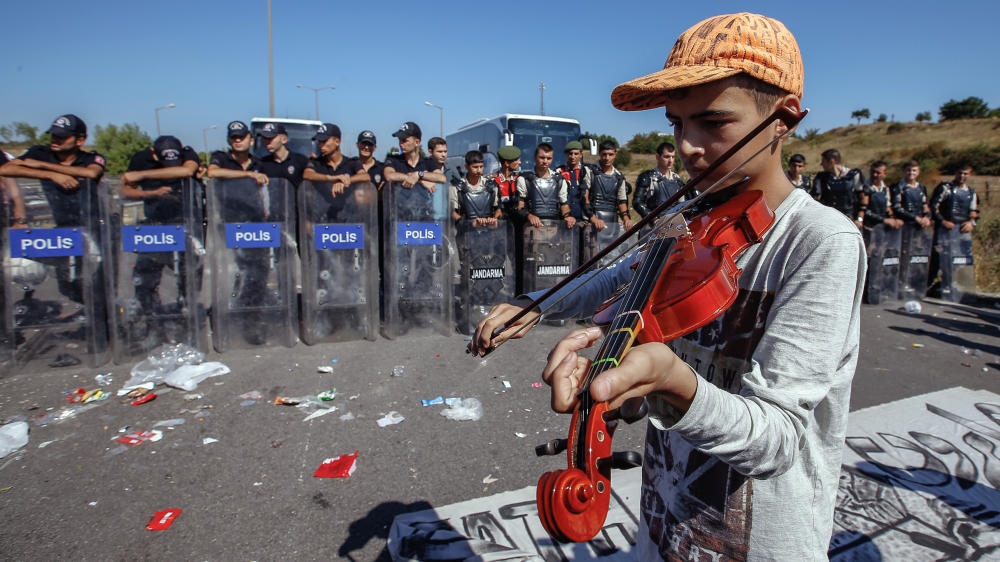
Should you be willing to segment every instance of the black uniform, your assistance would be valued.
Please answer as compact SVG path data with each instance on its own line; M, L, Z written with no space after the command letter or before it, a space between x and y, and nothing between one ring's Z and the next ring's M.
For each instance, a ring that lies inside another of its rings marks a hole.
M41 179L40 183L43 191L51 207L56 226L78 226L82 218L82 212L80 195L77 190L65 190L57 184L49 180ZM53 164L62 164L55 153L49 146L37 145L32 147L17 159L24 160L32 159ZM86 167L92 164L97 164L103 169L106 165L104 157L96 152L89 152L79 151L70 166L75 167ZM93 188L86 195L86 199L90 204L91 216L96 218L99 207L99 199L96 188L103 176L103 170L101 175L89 183ZM87 180L80 179L81 188L86 188Z
M419 184L409 188L405 188L398 183L393 183L396 218L398 220L411 220L415 221L432 220L434 215L433 202L433 195L425 188ZM406 159L405 155L395 154L389 156L384 163L383 168L391 167L395 172L405 174L416 172L435 172L440 170L441 166L430 157L425 157L419 160L415 166L410 166Z
M260 159L258 165L258 170L266 175L270 178L282 178L287 180L291 183L293 187L298 188L302 180L303 173L309 163L309 158L301 154L289 151L288 157L284 160L278 163L274 154L269 154Z
M909 186L903 179L891 190L892 204L892 209L895 217L903 220L907 223L915 223L917 218L928 215L924 209L927 202L926 189L923 184L918 183L916 186Z
M355 189L354 185L345 186L343 194L334 197L330 189L330 184L326 182L316 185L319 196L328 204L326 218L334 220L339 216L353 196ZM360 164L357 160L344 157L336 167L331 166L325 157L309 159L307 167L322 175L345 175L352 176L361 169ZM311 217L315 220L320 217Z
M590 188L588 192L589 205L585 206L584 214L588 219L598 213L605 214L602 221L617 220L620 205L627 204L627 194L631 191L631 187L628 183L623 173L614 168L610 174L594 168ZM609 217L606 213L612 213L614 217Z
M523 182L525 189L524 199L525 207L521 212L522 218L526 220L528 214L532 214L541 219L553 219L557 220L562 218L560 206L568 203L568 185L564 177L560 174L551 171L548 178L540 178L532 171L523 173L518 179L519 184ZM520 192L517 197L521 197Z
M158 293L163 267L172 265L176 258L178 297L182 298L186 293L185 252L162 253L158 252L150 253L143 252L138 255L133 272L136 299L144 311L152 314L160 310L161 304ZM173 190L169 195L143 200L145 219L138 224L184 224L184 189L193 188L188 177L176 179L149 179L141 181L138 186L141 191L153 191L165 186L170 186ZM155 170L164 168L163 163L155 159L151 149L144 149L133 155L127 171L142 171ZM182 163L190 161L200 163L198 153L188 146L184 146L180 158Z
M385 164L375 159L372 165L367 171L370 177L372 183L377 189L381 189L384 182L384 172ZM352 158L355 164L355 173L364 170L364 166L359 156Z
M487 218L493 217L499 207L499 199L496 183L482 178L476 190L465 177L453 184L453 210L464 219Z
M932 218L938 226L945 220L956 223L956 229L962 223L973 219L972 213L978 210L978 200L976 192L971 186L965 185L957 186L951 181L942 183L936 187L932 194L929 206Z
M790 175L786 170L786 176L789 180L795 187L803 189L807 191L807 192L811 192L813 187L812 179L806 174L800 174L798 183L792 180Z
M864 188L864 177L860 169L855 168L846 171L839 176L835 178L832 173L824 171L817 174L812 183L812 193L822 204L835 208L853 221L857 217L860 200L859 196Z

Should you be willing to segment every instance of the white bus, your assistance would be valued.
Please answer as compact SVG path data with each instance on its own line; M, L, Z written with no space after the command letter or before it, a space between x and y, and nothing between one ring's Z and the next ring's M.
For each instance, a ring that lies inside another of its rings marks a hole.
M313 137L321 122L316 120L280 118L253 117L250 126L255 143L254 154L258 157L265 157L268 153L264 145L259 139L259 134L265 124L269 122L282 124L286 130L288 138L287 146L290 151L299 153L309 157L315 152Z
M499 162L496 152L502 146L517 146L521 151L521 171L530 170L534 167L533 155L537 145L544 142L553 146L554 150L553 169L565 163L564 149L568 142L580 140L581 136L580 124L576 119L538 115L513 114L508 113L489 119L482 119L467 125L450 134L446 137L449 153L447 165L449 170L459 170L464 174L464 154L471 150L480 150L484 155L486 174L499 170ZM596 143L590 143L591 154L596 154Z

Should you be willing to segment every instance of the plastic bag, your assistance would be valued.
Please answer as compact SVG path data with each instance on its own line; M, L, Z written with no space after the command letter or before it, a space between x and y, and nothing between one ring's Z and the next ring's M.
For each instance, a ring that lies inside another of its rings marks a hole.
M170 386L187 391L191 391L197 388L198 384L207 378L223 375L230 372L229 367L220 362L208 362L196 365L182 365L171 372L164 378L162 382Z
M904 310L909 314L919 314L922 309L920 302L915 300L911 300L904 303Z
M147 382L162 383L167 376L180 366L201 364L204 359L204 353L186 344L180 343L175 345L164 344L158 347L145 359L134 366L131 371L131 379L125 383L125 388L131 388Z
M0 426L0 459L27 445L28 441L28 424L23 421L19 421Z
M478 399L474 398L467 398L453 404L449 407L441 411L441 415L453 420L463 421L467 420L472 421L479 420L483 413L482 405Z

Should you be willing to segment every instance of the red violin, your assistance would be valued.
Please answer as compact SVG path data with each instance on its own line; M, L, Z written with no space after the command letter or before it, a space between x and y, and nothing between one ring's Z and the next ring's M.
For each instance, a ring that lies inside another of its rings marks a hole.
M740 270L734 262L744 251L761 240L774 221L774 213L767 207L761 191L744 191L686 221L679 215L659 227L646 244L631 281L600 309L593 320L606 328L604 339L580 386L568 436L536 447L538 456L567 452L567 468L542 474L537 487L537 508L545 529L555 540L581 542L591 540L603 527L610 503L611 492L610 469L641 466L642 456L634 452L611 453L611 440L619 420L632 423L646 416L646 401L639 397L627 401L618 409L610 410L607 402L594 402L589 386L599 374L618 365L635 343L668 342L712 322L730 307L738 295ZM591 266L680 199L775 120L782 120L790 131L806 114L779 109L664 203L650 213L609 246L493 333L494 338ZM758 154L779 140L780 136L754 155ZM705 191L712 194L715 184Z

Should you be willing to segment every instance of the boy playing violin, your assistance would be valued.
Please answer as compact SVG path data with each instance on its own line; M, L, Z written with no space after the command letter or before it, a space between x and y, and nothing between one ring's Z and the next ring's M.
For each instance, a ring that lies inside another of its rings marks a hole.
M668 344L650 343L633 346L618 366L597 375L590 387L592 397L615 408L631 397L645 396L650 407L644 459L638 560L827 560L851 388L859 347L859 313L866 262L862 237L850 220L795 188L783 173L780 141L741 168L735 177L750 177L738 190L760 190L776 219L759 244L751 246L736 261L742 272L736 302L715 321ZM678 153L691 176L697 175L777 108L800 112L804 70L796 40L781 22L752 13L711 17L684 32L673 46L663 70L618 86L612 94L612 104L627 111L665 107L666 118L673 125ZM552 406L558 412L571 412L589 361L578 354L602 337L600 328L576 330L558 343L549 355L542 377L552 388ZM546 314L550 319L591 312L616 288L631 278L635 255L608 269ZM496 307L477 330L469 350L482 355L494 344L490 335L531 301L524 298ZM710 185L789 128L779 119L716 170L699 187ZM535 309L520 321L527 324L538 314ZM516 324L496 339L509 338ZM816 327L822 327L823 339L815 338Z

